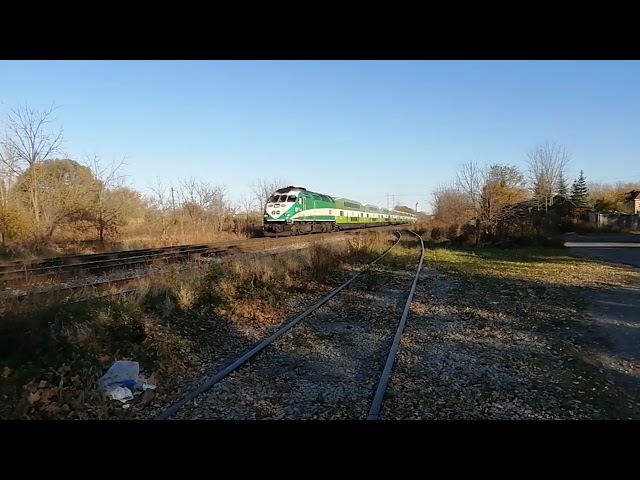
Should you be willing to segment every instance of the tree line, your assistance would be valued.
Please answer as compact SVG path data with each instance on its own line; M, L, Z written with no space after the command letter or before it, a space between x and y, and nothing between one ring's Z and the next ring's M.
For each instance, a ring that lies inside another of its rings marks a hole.
M451 226L460 233L463 227L473 227L476 243L480 242L482 237L493 236L510 229L508 227L523 229L526 222L532 218L540 219L551 210L564 213L565 217L571 212L584 212L589 210L630 212L631 207L629 201L630 195L639 185L631 183L609 186L601 184L589 184L582 169L569 187L567 180L567 172L572 156L562 145L546 141L527 152L526 169L522 169L517 166L494 163L481 165L475 160L459 166L455 178L435 189L432 202L436 219ZM564 209L557 208L564 205Z
M100 241L134 233L165 236L201 235L203 239L209 235L223 232L232 233L245 233L259 224L264 203L274 190L287 184L285 180L260 178L250 185L250 194L234 201L225 186L194 178L182 178L170 184L157 181L149 185L151 193L145 195L125 185L124 160L106 162L98 153L82 159L72 159L63 150L64 135L62 128L55 128L54 107L41 111L25 106L10 109L0 139L0 238L3 245L21 243L40 245L67 239L95 239Z

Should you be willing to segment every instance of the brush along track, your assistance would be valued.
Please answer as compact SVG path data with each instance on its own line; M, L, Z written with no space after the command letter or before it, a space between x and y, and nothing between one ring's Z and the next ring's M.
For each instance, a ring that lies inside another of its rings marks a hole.
M258 238L232 242L222 242L206 245L191 245L139 250L119 251L102 254L93 254L58 257L36 261L24 261L12 262L0 265L0 284L4 284L4 296L10 298L22 298L27 294L27 290L14 290L20 286L27 286L36 293L85 288L90 287L96 289L120 283L126 283L154 273L143 269L152 266L184 261L198 261L216 257L244 253L266 251L301 243L306 244L324 239L343 238L347 236L359 235L372 230L369 227L366 231L360 230L302 236L290 236L274 238ZM137 269L138 273L134 275L123 274L123 270ZM65 285L62 281L70 278L75 280ZM390 227L373 227L376 232ZM53 282L54 288L49 287Z
M401 271L384 269L376 263L401 241L402 237L373 262L367 276L361 271L303 312L244 355L154 418L162 420L175 416L181 419L377 419L411 302L424 256L424 244L418 234L410 232L419 238L420 256L417 271ZM238 369L268 345L274 347L242 369ZM358 278L362 279L329 305L323 306ZM287 336L282 336L306 317L308 321L301 324Z
M112 271L107 275L93 275L54 284L39 284L28 290L12 290L0 292L0 298L11 301L21 301L31 296L64 292L65 295L80 294L79 298L87 294L94 296L100 293L100 296L111 296L132 293L138 290L139 282L146 278L200 267L204 264L229 262L233 260L248 258L265 255L277 255L284 252L306 249L317 243L325 244L346 241L344 236L333 235L328 238L300 241L296 243L281 244L253 252L240 252L233 255L210 256L194 260L187 260L178 264L151 265L144 267L116 270Z

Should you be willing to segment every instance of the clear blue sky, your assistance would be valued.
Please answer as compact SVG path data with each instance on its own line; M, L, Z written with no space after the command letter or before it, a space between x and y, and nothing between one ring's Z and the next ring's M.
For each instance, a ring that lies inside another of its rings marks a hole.
M385 206L388 194L402 195L401 203L427 210L433 188L454 178L457 165L471 160L508 163L525 167L526 152L543 141L556 141L571 151L570 182L582 168L589 181L640 180L640 61L18 61L0 61L0 107L3 118L9 107L26 103L40 110L57 104L56 116L65 130L65 149L72 158L81 159L85 153L96 152L108 160L126 157L130 185L143 191L157 176L167 183L180 177L194 176L227 186L234 199L248 191L248 185L259 177L283 177L296 186Z

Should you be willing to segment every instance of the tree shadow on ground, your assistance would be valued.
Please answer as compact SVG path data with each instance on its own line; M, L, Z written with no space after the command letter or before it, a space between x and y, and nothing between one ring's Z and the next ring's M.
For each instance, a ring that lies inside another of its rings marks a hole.
M457 309L470 308L480 327L483 319L492 324L491 319L503 319L503 327L513 331L544 334L552 347L572 358L570 366L577 372L587 373L595 378L604 374L604 378L613 380L616 384L622 386L629 395L635 396L640 394L640 319L637 313L640 309L640 290L634 287L610 286L606 288L584 287L573 285L556 285L539 281L518 279L516 284L513 280L493 275L475 272L462 275L453 273L452 277L458 282Z

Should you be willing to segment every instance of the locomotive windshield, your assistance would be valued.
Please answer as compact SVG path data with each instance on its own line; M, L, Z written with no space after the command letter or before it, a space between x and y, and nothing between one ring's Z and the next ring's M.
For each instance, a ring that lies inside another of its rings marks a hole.
M287 195L274 195L267 201L270 203L277 203L275 202L283 203L287 201Z
M287 200L289 202L295 202L297 197L295 196L297 195L290 195Z

